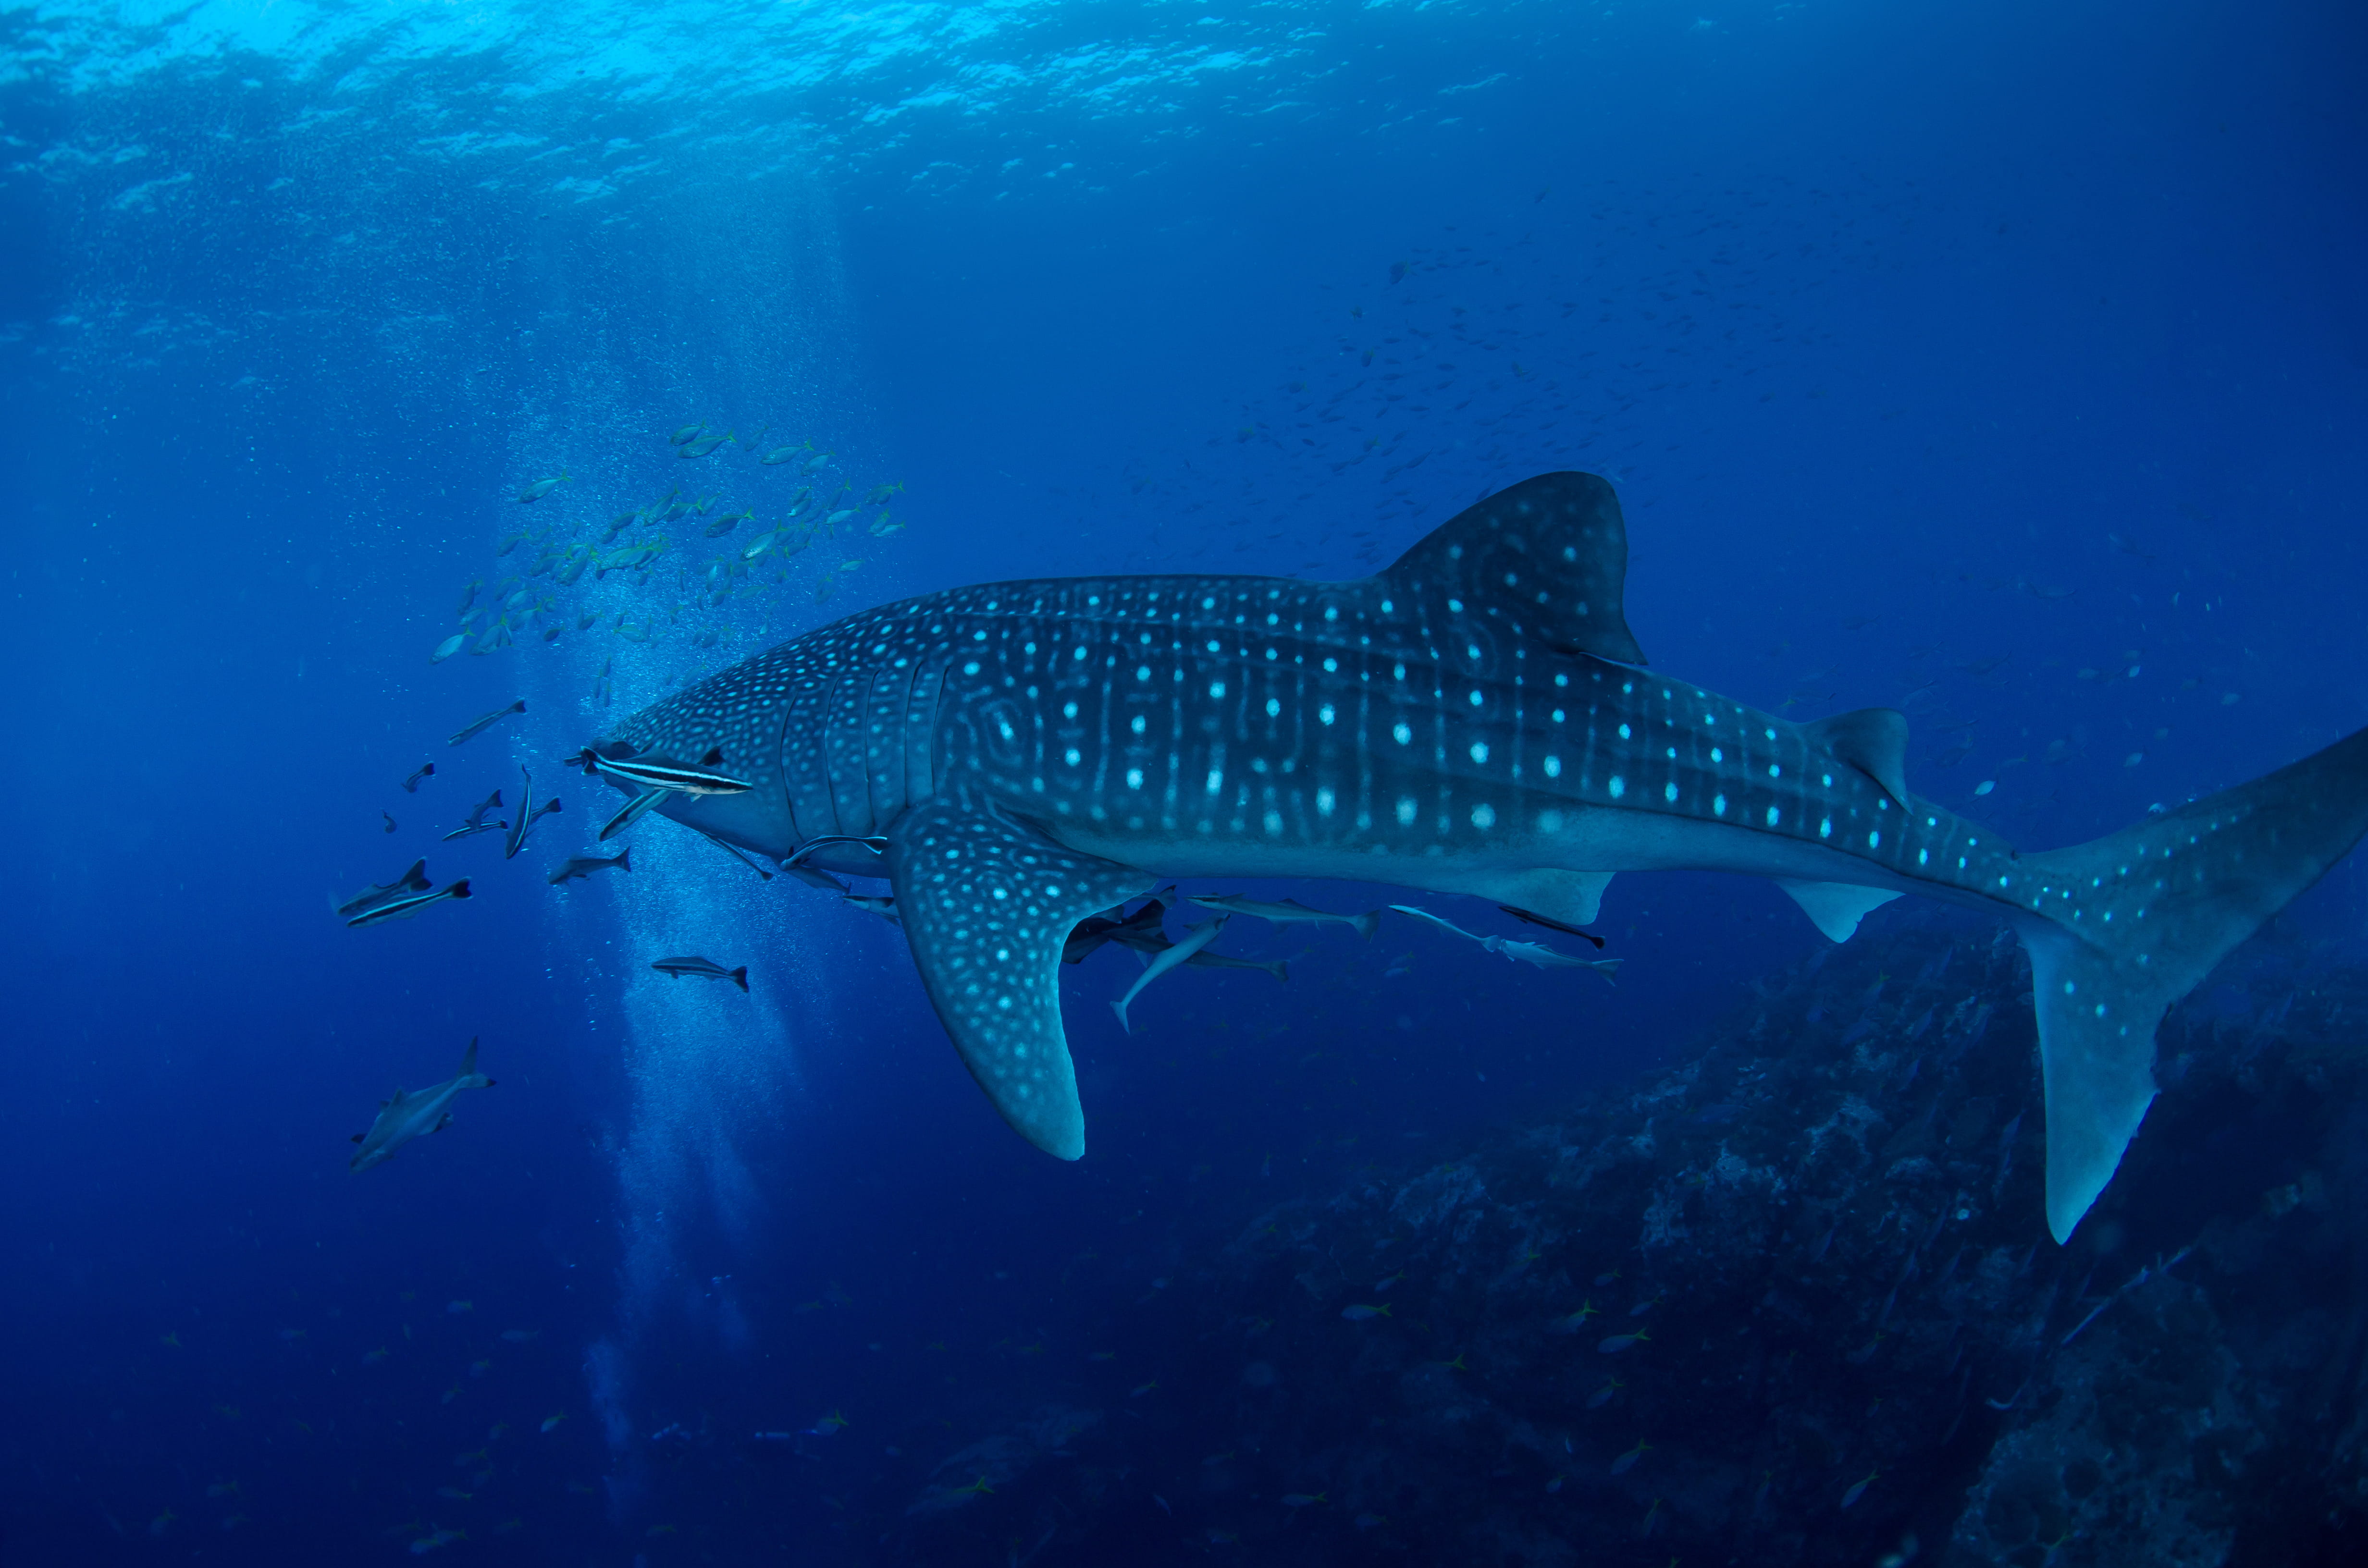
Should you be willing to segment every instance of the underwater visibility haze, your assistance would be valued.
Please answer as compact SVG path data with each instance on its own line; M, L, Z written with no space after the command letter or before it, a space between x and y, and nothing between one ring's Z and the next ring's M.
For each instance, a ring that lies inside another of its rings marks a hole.
M7 519L7 754L21 796L10 876L0 1564L444 1561L556 1564L2339 1564L2368 1557L2368 531L2364 18L2340 4L1081 6L0 5L0 515Z

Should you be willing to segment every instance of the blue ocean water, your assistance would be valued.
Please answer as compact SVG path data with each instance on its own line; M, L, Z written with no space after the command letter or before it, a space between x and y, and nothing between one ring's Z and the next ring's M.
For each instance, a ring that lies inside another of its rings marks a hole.
M1221 1324L1276 1321L1301 1288L1214 1262L1244 1238L1701 1058L1708 1030L1820 971L1827 944L1772 887L1701 872L1622 875L1602 908L1618 981L1507 965L1395 918L1376 936L1236 920L1223 949L1290 972L1185 972L1145 993L1125 1034L1103 1007L1137 971L1113 947L1063 977L1092 1153L1057 1163L1002 1126L947 1045L897 928L656 822L633 830L632 871L547 884L620 801L562 765L628 714L734 661L871 604L983 580L1113 572L1363 576L1474 500L1534 473L1578 468L1617 485L1632 541L1627 612L1657 667L1797 721L1881 704L1907 714L1917 790L2034 847L2078 843L2297 759L2368 722L2359 585L2368 580L2363 20L2344 5L1626 5L380 6L0 6L0 515L6 518L6 769L19 790L4 921L8 1088L1 1101L0 1563L461 1560L527 1563L1773 1561L1984 1560L1957 1516L1991 1461L1954 1450L1868 1540L1848 1443L1767 1467L1826 1500L1764 1541L1713 1482L1644 1485L1616 1537L1522 1472L1491 1501L1488 1558L1329 1439L1222 1484L1291 1431L1394 1420L1396 1395L1286 1354L1212 1352ZM2353 856L2174 1017L2198 1051L2254 1051L2362 959L2368 866ZM2318 1210L2275 1115L2210 1133L2170 1074L2139 1148L2258 1208ZM2226 1352L2361 1321L2359 1255L2271 1232L2224 1276L2310 1281L2222 1335ZM2033 1310L2058 1343L2112 1284L2207 1232L2137 1208ZM391 1091L449 1078L472 1037L495 1087L461 1096L450 1129L355 1176L348 1143ZM448 831L522 772L564 803L518 858ZM420 858L474 896L354 931L331 906ZM1987 946L1990 927L1898 904L1848 946L1888 981L1890 941ZM2013 1561L2143 1562L2148 1546L2038 1512ZM1379 885L1201 884L1356 912L1414 896ZM2187 1463L2116 1427L2103 1495ZM563 580L621 513L663 555ZM2305 1561L2305 1548L2237 1522L2229 1561ZM747 990L646 967L690 952L747 969ZM1967 1050L2035 1085L2027 1029ZM844 512L826 536L748 557L764 531ZM1998 1244L2055 1255L2031 1193ZM2291 1451L2352 1452L2342 1403ZM1581 1451L1537 1415L1506 1449ZM667 437L700 424L734 439L689 459ZM1424 899L1444 915L1510 929L1483 901ZM1760 1310L1759 1294L1701 1301L1722 1325ZM456 747L446 737L517 699L526 709Z

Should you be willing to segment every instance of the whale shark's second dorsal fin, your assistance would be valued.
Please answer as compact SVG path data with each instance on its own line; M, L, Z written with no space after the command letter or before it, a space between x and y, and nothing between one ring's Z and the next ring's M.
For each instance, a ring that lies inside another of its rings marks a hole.
M1874 779L1903 811L1910 806L1905 777L1905 758L1908 732L1905 715L1888 708L1871 708L1830 716L1801 726L1809 743Z
M477 1062L478 1037L472 1037L464 1052L464 1056L460 1070L460 1076L465 1077L476 1074L478 1071Z
M1623 598L1627 552L1623 517L1611 484L1596 475L1566 472L1539 475L1488 496L1448 520L1409 550L1379 579L1429 604L1441 601L1519 624L1563 649L1638 665L1647 661L1624 620Z

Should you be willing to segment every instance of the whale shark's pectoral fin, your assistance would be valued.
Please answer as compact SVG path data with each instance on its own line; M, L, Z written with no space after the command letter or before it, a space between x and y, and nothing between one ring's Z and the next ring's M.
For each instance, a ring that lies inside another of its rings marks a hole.
M923 984L964 1063L1008 1122L1039 1148L1067 1160L1084 1153L1083 1115L1060 1016L1057 978L1064 941L1080 919L1152 892L1158 880L1147 872L1066 849L1035 829L956 797L939 794L905 812L888 835L887 868L895 901Z
M1864 915L1875 908L1902 896L1900 892L1855 884L1785 880L1778 879L1776 884L1795 900L1827 938L1838 943L1850 939Z

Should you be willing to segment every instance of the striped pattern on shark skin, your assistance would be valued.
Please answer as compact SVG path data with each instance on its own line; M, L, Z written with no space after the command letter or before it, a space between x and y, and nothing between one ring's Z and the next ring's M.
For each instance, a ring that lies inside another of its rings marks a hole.
M1562 472L1528 480L1459 514L1376 577L1339 584L1217 576L1107 577L1008 583L950 590L862 613L744 662L625 722L601 748L721 758L749 791L664 802L666 814L778 858L820 838L885 835L898 899L973 846L960 879L976 891L978 854L1009 857L1009 834L1097 865L1097 885L1181 877L1345 878L1484 896L1583 926L1613 872L1684 868L1775 879L1830 938L1846 939L1866 911L1907 891L1991 911L2021 932L2043 975L2040 1018L2051 1106L2050 1221L2060 1239L2103 1187L2150 1099L2153 1028L2169 1002L2368 831L2368 744L2359 735L2294 768L2089 845L2035 856L1907 790L1905 718L1880 709L1800 725L1649 670L1624 618L1625 528L1609 483ZM906 924L923 977L967 1064L1022 1133L1067 1158L1082 1152L1082 1113L1015 1117L1006 1093L1053 1050L1075 1099L1057 1010L1043 1008L1064 937L1049 913L1020 939L998 933L990 963L968 944ZM1000 1008L1030 1017L1029 1037L950 1016L939 972L957 962ZM878 874L871 854L817 844L809 862L846 875ZM928 854L905 842L921 803L932 802Z

